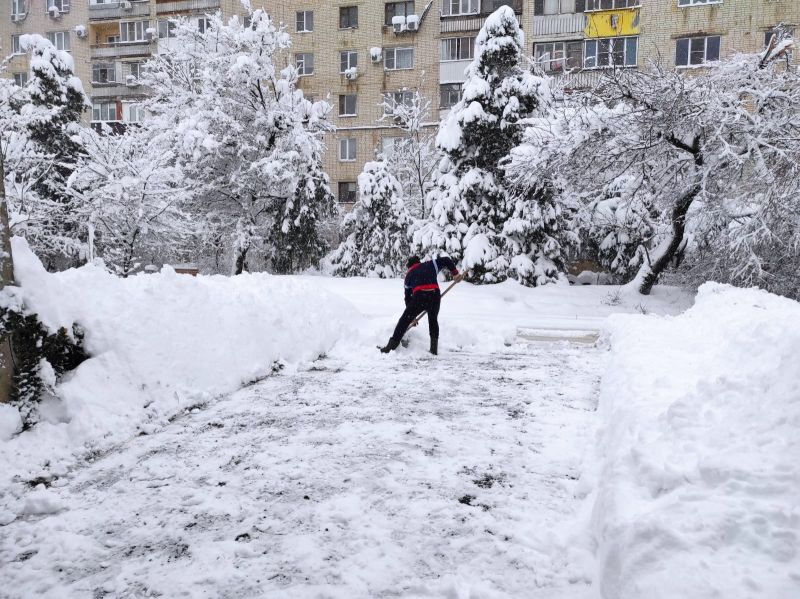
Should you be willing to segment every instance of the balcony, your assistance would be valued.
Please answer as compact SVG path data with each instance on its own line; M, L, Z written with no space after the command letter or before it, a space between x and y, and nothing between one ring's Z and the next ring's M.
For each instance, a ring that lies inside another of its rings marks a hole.
M533 22L533 37L553 37L561 35L573 35L578 34L582 37L587 25L587 19L585 14L580 13L576 14L570 14L539 16L534 17Z
M488 16L476 15L471 16L447 17L442 17L440 21L440 33L449 33L460 32L479 31L483 26ZM516 15L520 28L523 28L520 14Z
M188 12L206 10L210 9L214 11L220 7L220 0L174 0L176 1L158 2L156 6L156 13L160 15L163 14Z
M123 8L123 2L96 4L89 4L89 20L92 21L114 19L112 20L134 17L150 16L150 3L147 1L134 1L125 3L131 8Z
M110 44L99 44L91 46L91 59L108 58L119 58L141 56L151 56L153 47L151 43L146 40L141 42L133 42Z
M564 73L551 73L553 80L552 86L557 95L558 89L563 93L568 93L578 90L589 90L598 87L604 80L606 76L604 70L584 70L580 71L572 71Z
M440 75L439 80L440 83L453 83L462 82L466 80L464 73L465 69L472 63L472 60L461 60L457 61L444 61L439 63L439 71Z
M96 84L92 83L92 100L102 100L120 98L120 99L133 98L141 98L147 96L149 92L149 88L139 85L127 85L123 83L109 84Z

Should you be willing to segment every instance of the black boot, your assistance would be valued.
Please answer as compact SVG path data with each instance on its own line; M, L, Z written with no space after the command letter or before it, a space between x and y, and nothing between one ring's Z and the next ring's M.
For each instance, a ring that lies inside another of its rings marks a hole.
M430 353L434 355L438 355L438 338L436 337L431 337L430 342Z
M379 349L383 353L388 353L394 350L398 347L400 342L394 338L390 338L386 346Z

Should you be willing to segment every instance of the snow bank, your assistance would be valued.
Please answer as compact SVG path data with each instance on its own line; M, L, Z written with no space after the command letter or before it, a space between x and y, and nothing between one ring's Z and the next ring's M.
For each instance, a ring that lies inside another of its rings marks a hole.
M598 551L601 596L614 599L737 598L753 597L786 598L800 596L800 371L800 304L757 290L745 290L709 283L701 288L695 306L679 317L614 316L609 323L611 349L610 365L602 383L600 402L601 428L594 472L596 477L592 523Z
M42 411L45 420L32 429L0 443L0 462L4 464L0 487L17 474L27 480L40 475L59 474L72 462L74 454L90 449L101 450L141 432L146 432L183 410L269 374L278 360L288 367L318 357L348 332L357 313L347 302L298 279L261 274L233 277L194 277L177 274L167 266L161 273L120 279L93 265L55 274L47 273L22 239L15 239L13 247L19 291L27 308L37 313L44 324L53 330L77 322L85 329L85 346L92 357L62 381L57 390L59 400L44 403ZM17 419L2 411L0 441L8 439L18 426Z

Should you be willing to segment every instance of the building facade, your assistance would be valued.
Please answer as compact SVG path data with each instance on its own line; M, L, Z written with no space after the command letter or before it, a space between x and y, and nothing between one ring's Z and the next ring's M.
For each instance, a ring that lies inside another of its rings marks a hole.
M762 50L777 25L792 30L800 21L800 0L325 0L257 0L251 5L263 7L292 34L292 48L278 60L298 66L301 88L313 99L327 99L332 107L331 119L338 129L326 139L325 166L340 203L352 203L356 198L356 180L365 162L388 150L399 133L385 113L395 103L407 103L416 89L431 103L426 125L432 128L460 98L466 65L474 58L475 38L487 16L502 5L512 7L526 36L526 52L569 87L590 87L609 68L644 68L651 60L678 69L702 68L727 55ZM148 92L137 82L141 65L149 56L170 45L171 17L185 16L205 27L207 15L220 9L225 17L245 12L239 0L10 0L10 12L0 18L0 44L5 55L13 54L8 74L22 84L28 76L27 56L19 53L19 35L30 32L45 35L59 48L70 52L93 107L86 119L95 122L135 122L143 118L138 104ZM799 51L791 59L797 65Z

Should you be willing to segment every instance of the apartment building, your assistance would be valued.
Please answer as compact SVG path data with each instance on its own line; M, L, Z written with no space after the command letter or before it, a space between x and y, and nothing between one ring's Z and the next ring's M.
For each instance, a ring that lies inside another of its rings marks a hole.
M720 58L738 52L762 50L772 30L780 23L791 28L800 22L800 0L324 0L256 0L252 6L263 6L275 20L285 25L293 38L292 48L278 59L299 69L301 88L313 99L327 99L333 107L331 119L338 129L326 139L325 166L340 202L351 203L356 200L356 180L365 163L390 147L399 134L385 107L408 102L416 89L432 103L427 125L432 128L460 98L465 69L474 57L476 36L489 14L503 5L512 7L526 36L526 52L573 88L591 86L607 68L641 68L651 60L680 69L703 67ZM148 92L137 81L143 60L171 44L171 18L182 14L204 27L207 14L221 10L225 16L245 13L239 0L10 0L10 14L0 19L0 43L5 53L17 53L11 61L10 75L22 84L28 73L27 57L19 53L19 34L34 32L46 35L57 47L70 51L93 107L86 119L93 122L132 123L143 118L138 104Z

